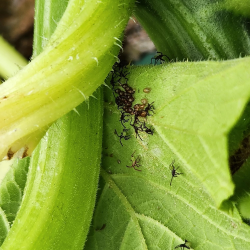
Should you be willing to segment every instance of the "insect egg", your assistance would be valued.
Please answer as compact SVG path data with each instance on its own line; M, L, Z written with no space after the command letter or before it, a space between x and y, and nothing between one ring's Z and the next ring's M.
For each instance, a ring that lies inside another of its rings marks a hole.
M127 107L132 107L132 103L130 102L128 102L124 105Z
M144 88L143 91L145 93L150 93L151 91L151 89L149 88Z
M145 107L145 105L143 104L141 105L139 105L139 110L143 110Z
M147 116L147 112L143 110L142 112L141 110L140 116L142 117L146 117Z
M133 97L129 97L128 101L131 102L135 101L134 100L134 98Z
M134 110L139 110L139 106L141 106L139 104L135 104L134 106Z
M122 86L124 89L128 87L128 84L124 83L123 85L122 83Z

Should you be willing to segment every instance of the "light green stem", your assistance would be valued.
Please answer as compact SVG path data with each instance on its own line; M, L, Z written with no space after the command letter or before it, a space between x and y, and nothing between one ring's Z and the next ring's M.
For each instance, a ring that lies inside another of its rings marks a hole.
M91 99L89 105L84 103L77 107L77 113L72 111L68 114L53 124L34 152L32 156L25 192L21 206L13 225L0 250L10 250L14 249L25 250L47 250L51 249L56 250L81 250L85 242L93 212L97 187L99 172L101 153L102 125L102 96L100 90L97 91L98 100Z
M120 48L118 39L128 20L131 10L133 4L133 0L106 0L100 1L96 0L86 1L71 0L57 28L45 50L38 56L26 67L13 77L0 86L0 138L1 142L0 149L0 159L9 151L16 152L22 146L30 147L31 135L40 130L42 135L47 126L60 117L65 114L85 100L102 84L113 64L117 59L117 54Z
M100 88L95 94L98 99L91 99L88 104L82 102L76 109L60 119L51 127L36 149L32 157L24 198L16 219L1 249L37 249L45 250L48 249L74 249L72 250L82 249L87 235L94 207L98 180L101 154L102 126L102 92ZM45 44L39 41L44 41L41 36L46 30L47 38L49 39L54 30L52 17L47 15L43 12L37 12L50 3L54 6L49 10L53 13L57 0L46 1L46 4L40 0L36 2L36 13L35 46L34 55L39 54ZM47 26L41 25L46 18Z
M1 76L5 79L6 79L13 75L17 72L27 64L27 60L21 55L9 44L5 41L3 37L0 36L0 76Z

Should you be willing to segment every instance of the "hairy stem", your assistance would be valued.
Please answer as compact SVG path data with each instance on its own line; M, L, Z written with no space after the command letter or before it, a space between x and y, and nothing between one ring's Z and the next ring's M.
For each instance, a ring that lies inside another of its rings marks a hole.
M119 37L125 26L131 12L131 8L133 4L133 0L122 0L84 1L70 0L67 8L54 33L44 51L38 56L26 67L13 77L0 86L0 138L1 142L0 149L0 158L7 154L8 151L15 152L22 146L31 147L32 141L32 135L38 131L43 134L48 125L71 110L89 97L101 85L116 59L119 49Z

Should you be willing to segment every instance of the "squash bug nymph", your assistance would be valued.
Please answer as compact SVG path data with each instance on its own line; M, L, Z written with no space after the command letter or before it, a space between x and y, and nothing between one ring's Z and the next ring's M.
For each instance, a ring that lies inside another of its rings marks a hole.
M185 242L182 244L176 246L175 249L177 248L181 248L183 250L185 249L183 248L190 249L191 245L190 242L188 242L185 238Z
M140 156L139 156L135 158L134 156L135 150L134 152L131 156L132 165L130 166L125 166L129 168L134 168L134 170L138 171L142 171L138 169L136 169L142 165L139 164L140 160Z
M174 159L170 165L169 166L170 171L171 169L172 178L171 176L170 186L171 186L173 178L175 177L179 177L177 176L182 174L184 173L178 173L177 170L179 167L175 168L174 164L175 160Z

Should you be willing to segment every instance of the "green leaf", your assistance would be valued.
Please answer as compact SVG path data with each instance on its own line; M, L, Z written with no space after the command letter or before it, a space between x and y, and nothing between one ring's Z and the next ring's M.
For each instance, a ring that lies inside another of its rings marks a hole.
M250 213L249 209L250 199L250 188L249 184L250 168L250 162L249 157L248 159L238 172L232 177L234 181L236 186L235 193L233 197L231 197L231 200L237 203L237 206L241 215L244 219L250 219Z
M250 228L243 223L235 206L227 201L222 204L223 211L217 208L233 194L234 186L232 181L228 164L228 134L243 112L249 100L250 94L249 73L248 68L250 57L226 62L168 63L163 65L132 68L128 84L136 89L135 94L135 103L140 103L141 98L147 98L149 103L154 102L155 114L147 118L148 127L152 126L156 132L152 135L140 133L142 140L135 136L133 129L129 126L129 122L124 124L131 130L127 134L133 134L132 139L126 141L122 139L123 148L120 144L119 138L114 133L115 128L120 133L123 128L119 121L120 111L114 106L111 91L107 89L107 94L105 98L105 111L103 157L101 188L91 230L85 250L102 249L172 249L186 239L190 242L192 249L250 249ZM169 166L174 161L175 166L182 174L175 178L170 187L171 173ZM133 160L132 156L141 157L139 172L125 166L131 166ZM152 89L150 93L146 93L141 90L147 87Z
M232 130L229 135L229 139L231 142L229 150L231 155L232 154L235 153L235 150L239 149L241 142L242 144L243 139L248 137L250 133L250 103L248 103L240 119L237 123Z
M28 168L29 166L29 157L20 160L16 159L10 169L1 183L0 190L0 206L4 212L9 223L12 224L16 216L16 215L21 203L25 185L26 184Z
M3 162L1 162L0 167L1 176L0 177L0 245L2 244L8 233L11 225L13 221L20 206L26 181L29 162L29 158L26 158L22 160L17 159Z
M222 0L218 1L204 0L142 0L137 2L137 7L135 11L135 15L146 30L155 44L158 50L174 59L182 60L187 57L189 60L224 59L231 59L250 54L249 24L249 20L239 15L235 15L231 9L238 8L232 4L229 11L227 1Z
M211 205L211 201L207 196L205 192L200 192L199 188L195 187L190 183L182 182L182 185L175 184L175 188L169 189L169 181L158 173L165 170L159 167L158 172L151 170L151 174L161 178L157 180L152 180L148 177L142 176L136 173L116 173L112 175L102 172L102 176L106 184L102 191L95 213L93 224L85 250L104 249L172 249L186 239L191 243L192 249L250 249L249 244L250 240L249 238L250 228L243 223L235 211L236 215L230 215L217 209ZM151 159L144 154L143 157L143 170L149 167L145 165ZM106 226L102 231L96 231L104 222ZM110 171L115 170L115 167Z
M222 1L222 5L224 8L229 10L235 13L236 14L250 18L250 5L248 0L224 0L226 1Z
M157 112L149 121L154 127L164 143L166 144L186 168L189 173L189 171L202 183L213 198L218 207L224 199L226 199L233 194L233 187L228 166L227 135L242 113L249 98L250 85L247 84L249 77L249 72L243 73L239 73L239 69L245 61L245 65L242 69L249 63L249 57L241 60L234 60L226 62L214 62L175 64L169 64L164 67L154 67L139 74L144 83L141 87L146 86L153 82L150 94L154 100ZM130 81L138 83L140 78L135 76L133 81L133 74ZM237 82L239 77L241 77L241 82ZM220 170L220 175L215 174Z
M4 240L7 235L10 228L9 222L6 217L5 213L0 206L0 245L2 244Z
M248 103L241 117L238 121L236 125L234 127L230 132L228 137L229 141L229 150L230 160L229 158L230 167L232 174L233 174L242 167L242 166L246 160L250 155L249 147L250 143L249 141L250 133L250 103Z

